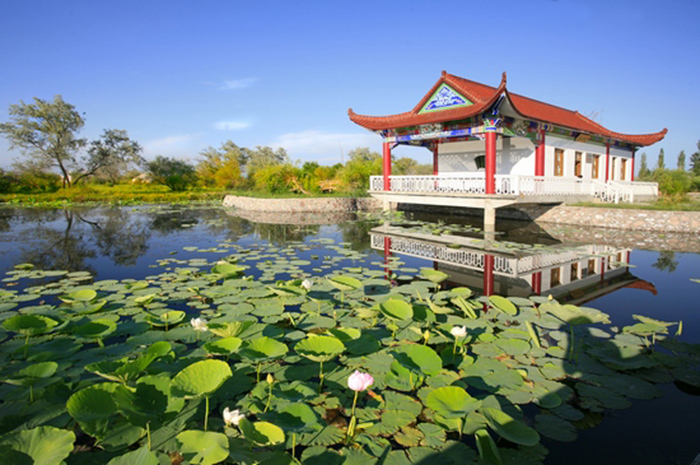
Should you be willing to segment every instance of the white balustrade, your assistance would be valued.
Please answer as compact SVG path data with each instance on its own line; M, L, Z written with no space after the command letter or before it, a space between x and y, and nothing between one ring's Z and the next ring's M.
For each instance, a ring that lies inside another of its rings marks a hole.
M495 175L495 194L519 196L523 195L546 196L589 196L607 202L633 202L635 197L654 198L658 196L658 183L611 181L606 183L598 180L583 179L576 177L554 177L511 175ZM398 193L461 194L472 194L481 195L485 194L485 179L482 172L466 175L408 176L389 176L390 191ZM381 176L370 176L370 192L384 192L384 178Z

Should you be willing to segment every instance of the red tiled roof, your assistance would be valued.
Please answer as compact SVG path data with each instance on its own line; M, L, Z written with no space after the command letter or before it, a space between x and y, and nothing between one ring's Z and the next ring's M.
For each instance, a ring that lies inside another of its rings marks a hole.
M667 129L652 134L632 135L613 132L576 111L569 110L509 92L506 87L506 76L504 72L500 85L496 88L443 72L442 76L417 105L411 111L389 116L370 116L355 114L351 108L348 113L351 120L361 126L374 131L407 127L441 122L461 120L483 113L503 94L508 98L514 110L526 119L557 125L585 133L597 135L612 139L631 143L638 146L647 146L664 139ZM443 82L472 101L472 105L464 107L420 114L419 112Z

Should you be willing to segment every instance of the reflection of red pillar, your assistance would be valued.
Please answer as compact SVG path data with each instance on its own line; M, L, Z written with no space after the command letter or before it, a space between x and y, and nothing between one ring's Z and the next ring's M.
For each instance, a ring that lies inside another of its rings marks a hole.
M627 251L626 254L626 267L627 271L629 271L630 259L630 251Z
M538 144L536 148L535 157L535 176L544 176L545 172L545 133L543 129L538 131Z
M486 254L484 257L484 296L491 296L494 292L494 256Z
M383 142L383 185L384 191L389 191L391 190L389 177L391 176L391 171L392 167L391 160L391 146L389 142Z
M438 175L438 145L440 145L436 142L433 146L433 175L436 176Z
M485 132L485 194L495 194L496 155L496 131Z
M391 238L386 236L384 238L384 260L385 266L389 266L389 259L391 256ZM389 281L391 278L391 271L389 268L385 268L385 278Z
M601 283L605 282L604 281L605 267L605 257L601 257L601 269L600 267Z
M537 295L541 295L541 284L542 272L537 272L532 274L532 286L533 292Z

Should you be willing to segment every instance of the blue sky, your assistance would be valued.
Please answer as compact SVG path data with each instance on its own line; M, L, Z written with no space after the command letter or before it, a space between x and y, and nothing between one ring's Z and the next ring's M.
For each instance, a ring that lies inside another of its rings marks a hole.
M0 37L4 46L0 58L0 121L8 121L8 105L37 98L50 99L58 93L85 115L86 124L80 135L94 140L106 128L124 129L144 147L147 159L159 154L194 160L206 146L217 146L229 139L241 146L271 145L285 147L293 160L335 163L350 150L362 145L380 151L379 137L351 123L346 115L348 107L361 114L384 115L410 110L440 76L441 70L491 85L498 85L502 71L507 71L510 91L582 112L612 130L627 133L644 133L670 129L664 141L644 149L652 167L662 146L666 153L666 166L675 167L678 151L695 152L700 130L695 109L700 108L700 36L697 32L700 3L687 1L547 1L453 2L375 1L236 1L216 0L63 1L5 0L0 11ZM7 167L20 153L8 151L8 144L0 139L0 167ZM426 149L403 148L399 153L426 163L432 161Z

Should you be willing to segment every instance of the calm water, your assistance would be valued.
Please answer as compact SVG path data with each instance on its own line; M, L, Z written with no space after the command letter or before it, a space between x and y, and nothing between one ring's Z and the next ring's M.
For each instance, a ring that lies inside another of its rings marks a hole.
M531 223L501 222L495 242L484 245L478 232L460 234L459 243L472 243L474 251L456 258L454 244L435 242L428 227L421 236L394 229L374 229L381 225L348 217L335 219L340 223L324 224L329 218L302 217L290 218L241 218L218 208L133 207L60 210L0 208L0 270L3 274L17 264L29 262L42 269L88 270L99 279L140 279L163 271L157 260L167 259L188 260L199 258L214 260L227 253L211 251L224 242L252 246L271 243L281 246L291 242L306 242L310 247L299 257L313 262L303 271L316 275L324 274L323 256L338 254L320 239L329 238L361 253L336 262L334 266L359 266L379 268L388 253L401 259L407 268L433 267L449 273L451 285L467 285L481 292L490 279L484 279L483 255L496 256L492 284L496 293L529 295L534 285L532 270L542 269L541 263L561 265L556 273L548 269L540 277L543 294L551 291L559 299L596 308L608 313L616 326L633 324L632 314L641 314L665 321L683 321L682 341L700 343L700 285L690 280L700 278L700 253L638 249L639 243L663 246L664 240L651 238L633 240L615 239L614 244L605 244L596 231L588 230L578 234L546 231ZM697 433L700 422L700 397L688 395L671 384L662 386L663 398L636 402L631 409L607 412L598 426L580 432L575 443L542 442L551 451L546 464L689 464L700 451ZM681 250L698 250L690 237ZM584 254L577 262L570 257L574 253ZM250 273L260 277L261 272L251 267ZM289 224L273 224L269 221L284 221ZM608 257L601 266L600 256ZM593 245L581 239L590 238Z

